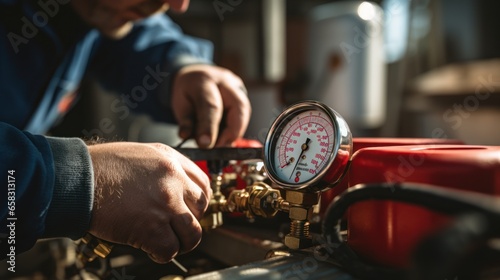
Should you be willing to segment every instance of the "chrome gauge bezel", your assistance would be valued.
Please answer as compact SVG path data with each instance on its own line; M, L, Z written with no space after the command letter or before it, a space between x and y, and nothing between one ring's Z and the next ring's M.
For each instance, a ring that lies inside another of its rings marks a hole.
M352 153L352 135L346 122L338 113L328 106L320 102L307 100L299 102L285 109L276 119L271 126L266 138L264 146L264 166L268 175L269 179L273 182L273 186L287 190L295 190L316 192L326 190L332 187L342 179L347 170ZM309 110L321 111L328 116L333 126L334 139L334 143L332 151L322 169L310 180L296 184L283 181L277 173L273 163L275 157L277 141L285 126L298 115Z

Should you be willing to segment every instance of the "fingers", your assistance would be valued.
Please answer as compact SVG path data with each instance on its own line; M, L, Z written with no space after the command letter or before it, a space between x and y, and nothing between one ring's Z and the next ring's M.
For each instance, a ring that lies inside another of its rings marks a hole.
M197 220L200 220L203 216L204 213L207 208L209 200L206 197L201 191L199 188L191 188L184 190L183 196L184 200L184 202L189 209L190 211Z
M101 144L89 146L89 151L93 164L95 179L95 196L98 201L92 212L92 217L89 231L97 237L114 243L127 244L145 251L157 262L168 262L179 252L184 252L192 249L199 243L201 236L201 227L198 222L207 208L211 194L210 182L207 175L193 162L175 150L163 144L146 144L122 142Z
M173 155L176 159L172 166L177 166L177 179L171 179L165 187L166 191L161 199L155 202L161 210L153 212L158 216L157 223L148 224L148 227L153 227L152 234L148 234L147 239L143 239L145 243L140 247L155 261L159 263L164 263L168 262L178 253L183 253L191 250L199 244L202 236L202 229L198 221L203 215L208 206L209 199L211 192L209 181L205 173L194 163L176 151L164 146L164 150L170 153L171 160ZM154 205L150 205L150 209L154 209Z
M251 117L251 106L244 86L241 80L233 83L224 83L219 86L221 96L224 101L224 107L226 115L226 122L223 130L220 134L217 140L216 146L229 146L236 140L244 135Z
M202 236L202 230L201 226L196 218L188 211L184 213L180 214L173 217L172 227L176 234L179 238L180 244L179 252L182 253L189 252L197 246L201 240Z
M185 176L184 180L185 184L182 195L184 205L181 204L179 209L180 213L173 215L171 223L173 229L179 239L181 253L189 251L196 247L200 242L202 234L202 228L198 221L202 218L208 206L212 193L208 176L193 162L174 150L171 150L178 155L178 159Z
M213 80L208 77L200 77L193 75L193 79L199 79L196 85L192 84L186 85L181 82L177 83L179 86L174 91L172 99L174 114L179 122L179 136L184 139L191 137L195 138L199 147L204 148L211 148L215 143L218 132L218 125L222 117L223 112L222 99L216 84Z
M159 223L149 223L144 229L150 228L147 238L143 238L143 243L141 249L148 253L154 261L161 263L169 262L177 253L183 253L193 250L199 243L202 236L202 228L198 221L202 216L208 205L208 201L198 186L188 179L182 180L185 184L183 193L170 193L170 197L163 201L164 206L169 208L155 213L162 218L158 218ZM177 184L182 184L180 180Z
M174 232L170 224L167 223L160 228L157 228L154 233L150 234L146 240L142 245L140 249L147 253L152 260L158 263L166 263L170 261L175 257L180 250L180 244L179 240L177 236Z
M172 109L175 117L179 125L179 136L183 139L194 137L193 133L195 125L193 115L193 102L190 97L179 85L174 88L172 99Z
M195 137L199 148L210 148L214 146L226 146L243 136L250 119L251 107L242 80L237 76L224 68L208 65L194 65L183 67L176 76L172 98L172 103L174 114L179 124L179 136L184 139L190 137ZM220 123L224 112L226 115L225 122L222 126L224 131L219 132Z
M191 215L195 217L196 220L200 220L203 216L208 207L212 192L208 178L205 174L207 181L206 183L197 183L196 180L201 178L192 175L190 171L186 170L186 175L190 179L186 179L187 185L183 190L182 195L183 201L187 207L187 209ZM191 179L193 181L188 181Z
M170 184L164 187L170 189L176 188L182 191L171 193L167 191L167 195L173 195L179 198L172 200L179 204L180 199L185 202L191 212L196 217L200 219L208 206L208 203L212 195L212 190L210 186L210 181L205 172L201 170L199 166L175 150L165 145L159 144L153 144L163 152L166 158L170 158L168 166L172 169L169 173L177 173L175 181L174 179L170 179ZM163 199L159 200L163 203ZM167 196L165 199L170 199Z
M202 98L199 98L195 103L197 125L196 123L196 139L198 146L205 148L209 148L213 147L216 141L219 130L219 124L221 121L223 113L223 102L216 83L208 80L203 83L202 90Z
M205 172L197 165L195 163L178 152L172 149L171 151L176 154L176 156L181 165L182 169L188 177L194 184L190 189L196 189L200 191L207 200L207 205L212 195L212 190L210 186L210 182L209 178ZM192 192L192 194L196 195L196 192ZM201 198L201 195L196 196ZM206 204L204 210L206 210Z
M187 208L184 211L173 216L171 222L167 223L150 233L145 241L140 248L149 255L151 259L158 263L166 263L170 261L179 253L184 253L192 250L200 243L202 236L202 229L199 223Z

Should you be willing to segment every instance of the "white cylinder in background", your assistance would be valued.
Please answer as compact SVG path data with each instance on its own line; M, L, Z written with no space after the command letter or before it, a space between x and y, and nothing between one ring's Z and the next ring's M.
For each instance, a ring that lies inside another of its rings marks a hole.
M306 94L306 98L322 102L330 106L345 118L353 132L379 128L384 123L386 111L386 65L384 57L383 11L377 4L370 2L346 1L324 4L313 8L310 15L310 32L308 56L308 66L311 84Z

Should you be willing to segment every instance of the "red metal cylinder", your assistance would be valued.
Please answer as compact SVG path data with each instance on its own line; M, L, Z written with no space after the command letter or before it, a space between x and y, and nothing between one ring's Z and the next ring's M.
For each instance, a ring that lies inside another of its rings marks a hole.
M408 146L378 147L361 149L353 155L349 176L349 186L360 184L387 182L409 182L426 184L461 190L494 195L500 195L500 147L460 145L412 145ZM370 262L392 267L409 267L411 254L418 243L423 237L437 229L450 219L445 216L428 210L423 207L398 202L386 201L364 201L353 205L349 208L347 217L348 227L348 245L360 256Z
M359 150L363 148L374 147L397 146L410 145L431 145L459 144L463 144L463 142L458 140L450 139L428 138L364 138L359 137L357 138L353 138L353 154ZM349 173L348 171L343 180L338 183L335 187L326 191L321 194L320 205L320 215L323 216L324 212L328 206L333 200L337 196L348 188L348 179Z

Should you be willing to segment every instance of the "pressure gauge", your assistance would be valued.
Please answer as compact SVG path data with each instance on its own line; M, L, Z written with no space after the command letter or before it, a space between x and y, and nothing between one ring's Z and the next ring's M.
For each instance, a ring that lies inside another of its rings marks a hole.
M303 101L289 107L279 115L272 125L267 135L264 148L264 165L271 180L275 186L288 190L298 190L308 192L316 192L330 188L340 181L347 169L352 152L352 137L349 129L344 119L330 107L315 101Z

